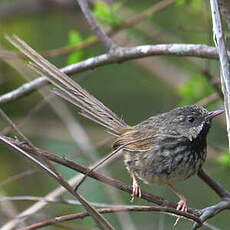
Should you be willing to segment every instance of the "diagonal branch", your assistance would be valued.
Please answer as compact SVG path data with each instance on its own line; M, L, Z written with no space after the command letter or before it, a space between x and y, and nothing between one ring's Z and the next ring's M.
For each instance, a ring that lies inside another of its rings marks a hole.
M132 187L125 184L121 182L105 176L99 173L95 172L89 172L89 168L85 168L84 166L80 165L76 162L67 159L54 154L37 148L36 150L32 148L28 145L17 140L9 137L5 137L11 142L23 149L32 153L36 155L41 154L50 160L82 173L84 174L88 174L88 176L113 187L127 192L131 194L132 192ZM214 216L223 210L230 209L230 196L229 192L223 189L221 185L216 182L202 170L201 170L198 175L202 180L209 185L212 189L218 193L222 194L223 200L213 206L207 207L201 210L197 210L189 207L188 213L192 215L199 216L203 223L208 219ZM143 192L141 198L159 205L173 208L177 208L177 204L168 201L162 198L149 193ZM195 226L197 228L201 226L198 222ZM177 215L181 215L178 212Z
M127 192L131 194L132 194L132 186L127 185L122 182L103 175L99 173L93 171L89 172L89 168L87 168L75 162L59 156L56 154L36 148L36 150L32 148L28 145L16 139L8 137L5 137L8 141L31 153L36 155L41 154L48 159L52 161L72 169L77 171L83 174L88 174L88 176L101 182L109 185L120 190ZM146 200L150 202L152 202L162 206L168 206L166 207L176 208L177 204L164 199L158 196L145 192L143 192L141 198ZM198 215L198 210L190 208L189 208L188 212L194 215Z
M201 213L200 218L203 224L205 221L213 217L222 211L228 209L229 211L230 207L230 198L223 200L214 205L207 207L201 210ZM196 223L195 223L192 229L195 230L201 227L202 226Z
M92 14L89 8L89 6L87 0L77 0L79 5L80 6L83 13L86 19L92 30L97 36L103 45L109 50L110 50L117 47L117 46L106 34L100 27L97 23L96 20Z
M230 197L230 192L228 191L207 174L202 168L198 173L198 176L208 185L209 185L210 188L216 192L219 197L223 199L228 197L229 199Z
M170 56L182 56L204 58L214 59L218 59L218 54L216 49L217 48L205 45L185 44L162 44L158 45L146 45L126 48L122 48L123 52L121 53L115 58L114 57L115 53L113 56L107 54L103 54L83 61L76 64L69 65L61 69L64 73L69 74L73 74L97 68L98 67L110 64L116 64L122 62L129 61L133 59L136 59L153 56L159 56L163 55ZM24 84L18 88L0 96L0 105L6 104L11 101L14 101L27 95L48 84L47 77L40 77L28 83Z
M35 166L40 168L41 169L54 179L75 197L79 200L79 201L85 208L90 215L102 230L114 230L114 229L110 223L92 206L78 193L74 191L72 187L59 175L54 172L49 168L48 168L43 164L29 154L25 151L11 142L6 138L4 136L0 136L0 141L9 148L18 153L27 159L29 159ZM39 157L42 154L38 154ZM32 149L34 149L35 150L36 149L32 147Z

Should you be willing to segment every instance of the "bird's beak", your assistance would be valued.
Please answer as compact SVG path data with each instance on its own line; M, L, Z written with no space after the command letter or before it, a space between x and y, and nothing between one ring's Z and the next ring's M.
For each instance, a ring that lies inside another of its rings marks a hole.
M209 112L209 113L207 117L208 120L210 120L215 117L225 112L224 111L223 109L218 109L220 110L217 110Z

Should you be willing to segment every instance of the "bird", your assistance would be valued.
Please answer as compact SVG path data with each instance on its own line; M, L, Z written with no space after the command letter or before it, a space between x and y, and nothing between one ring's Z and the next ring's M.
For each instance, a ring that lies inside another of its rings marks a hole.
M177 210L186 212L188 208L187 200L183 194L176 189L174 185L178 182L185 180L191 176L198 173L205 161L207 153L207 135L211 126L212 119L217 116L223 113L223 109L214 110L210 112L201 106L197 105L191 105L178 107L167 112L152 116L134 126L129 125L101 102L84 89L77 83L44 58L18 37L14 35L6 38L33 62L29 66L42 75L45 75L52 84L57 87L57 94L68 101L80 108L80 114L97 123L106 128L109 132L115 136L115 140L112 146L113 150L120 149L124 156L124 163L132 179L133 190L131 198L132 202L136 197L141 197L141 189L139 180L149 184L162 184L168 186L179 198Z

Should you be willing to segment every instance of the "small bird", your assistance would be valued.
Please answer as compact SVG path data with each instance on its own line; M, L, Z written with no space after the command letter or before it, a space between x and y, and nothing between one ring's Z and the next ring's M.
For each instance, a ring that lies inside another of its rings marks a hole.
M17 36L7 37L7 39L30 59L34 62L30 64L36 71L48 77L46 78L59 89L57 94L80 108L82 115L107 128L116 138L113 145L113 149L121 148L124 156L124 161L133 181L133 187L132 200L136 197L141 197L141 189L138 181L139 179L147 183L155 183L167 185L180 199L177 209L186 212L188 207L186 197L174 188L176 182L182 181L197 173L200 169L205 161L207 152L206 138L211 125L212 118L224 112L223 110L218 110L210 112L198 105L192 105L176 108L168 112L153 116L134 126L129 126L120 118L107 107L85 90L78 84L41 56Z

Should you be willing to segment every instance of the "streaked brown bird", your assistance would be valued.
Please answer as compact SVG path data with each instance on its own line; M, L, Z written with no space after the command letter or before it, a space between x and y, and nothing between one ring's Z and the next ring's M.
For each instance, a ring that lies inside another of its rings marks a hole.
M33 61L32 66L35 70L48 77L48 80L52 83L59 89L58 94L81 109L81 114L86 117L107 128L111 133L117 137L113 145L114 150L123 146L122 150L124 154L125 164L133 180L133 188L132 199L137 196L141 197L141 190L137 179L142 180L147 183L156 183L168 185L171 189L180 199L177 209L183 211L187 211L187 201L185 197L173 187L177 181L182 181L197 173L202 166L206 158L207 149L206 138L210 127L212 119L223 112L223 110L218 110L209 112L201 106L193 105L176 108L168 112L151 117L140 123L135 126L129 126L108 108L85 90L78 84L41 56L18 37L14 36L7 39L30 59Z

